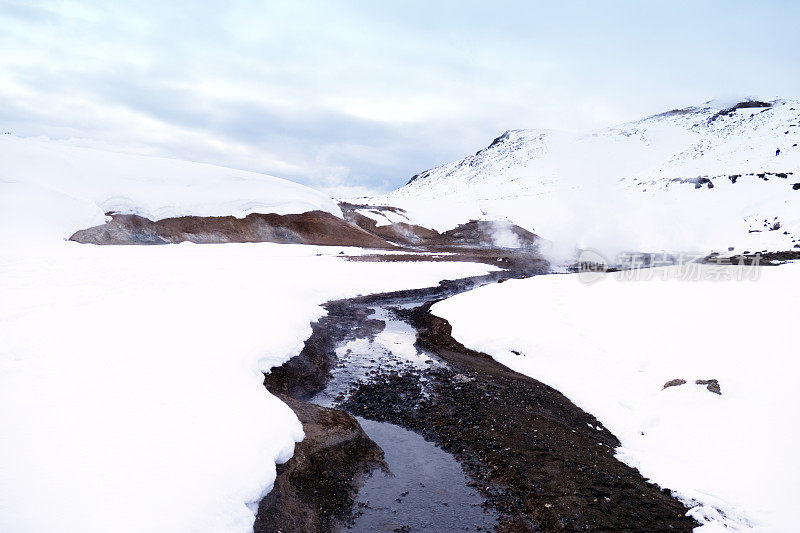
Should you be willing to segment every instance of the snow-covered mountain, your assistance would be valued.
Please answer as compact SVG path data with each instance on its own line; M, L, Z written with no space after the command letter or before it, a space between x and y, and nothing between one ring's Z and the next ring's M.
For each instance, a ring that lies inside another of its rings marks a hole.
M468 157L416 175L403 187L369 202L403 207L414 222L441 230L471 219L508 219L554 242L559 252L569 255L577 247L593 247L610 254L624 250L727 251L793 250L800 245L800 101L782 100L767 102L744 100L736 102L711 101L699 106L673 110L632 122L584 134L547 130L514 130L505 132L484 149Z
M133 155L69 146L58 142L22 138L0 134L0 243L49 241L56 242L67 238L76 231L104 223L106 212L140 215L152 220L190 215L201 216L245 216L250 213L275 213L280 215L319 210L341 217L342 213L335 201L318 191L290 181L262 174L198 163L163 158Z

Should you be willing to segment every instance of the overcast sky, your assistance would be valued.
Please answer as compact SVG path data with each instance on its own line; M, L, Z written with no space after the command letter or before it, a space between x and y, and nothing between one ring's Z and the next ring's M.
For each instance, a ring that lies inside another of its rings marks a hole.
M405 183L412 174L475 152L508 128L592 129L719 97L800 97L800 1L530 1L269 1L47 2L0 0L0 128L22 136L44 136L84 145L214 163L287 177L342 196L389 190Z

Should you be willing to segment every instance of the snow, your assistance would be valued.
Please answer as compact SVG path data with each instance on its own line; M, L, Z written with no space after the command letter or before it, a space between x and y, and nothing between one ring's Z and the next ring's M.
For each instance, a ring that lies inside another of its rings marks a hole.
M288 460L302 434L300 423L289 408L265 390L261 373L297 354L310 333L310 322L324 314L319 304L331 299L435 284L441 279L486 273L490 266L461 263L403 263L349 262L338 255L343 248L269 244L171 245L148 247L97 247L62 241L55 246L0 251L0 475L0 530L18 533L53 531L88 533L114 531L251 532L255 505L275 481L275 464Z
M699 281L685 281L674 267L651 270L652 279L624 280L617 274L605 274L593 284L582 283L578 275L549 275L486 286L435 304L431 311L452 323L454 337L470 348L484 352L513 369L554 387L592 415L620 439L617 457L640 470L645 477L672 490L692 507L691 514L707 522L700 531L735 531L782 532L796 530L796 502L800 500L800 467L795 457L800 428L794 379L800 368L794 353L800 297L800 263L754 269L759 279L737 281L737 267L703 267ZM694 382L699 379L718 379L722 394L717 395ZM663 389L665 382L680 377L689 383Z
M252 212L286 214L322 210L341 217L341 211L334 200L308 187L272 176L192 162L74 147L52 141L22 138L0 134L0 245L28 245L68 238L75 231L101 224L105 221L104 213L111 211L139 215L154 220L188 215L205 216L232 215L241 218ZM26 230L20 234L20 225Z
M444 231L470 219L509 220L553 242L551 254L556 261L573 257L576 248L595 248L612 257L622 251L728 251L790 250L800 242L800 192L791 188L800 178L800 102L776 100L767 108L744 108L716 116L725 109L719 101L674 111L598 131L579 133L544 130L511 130L496 140L492 145L474 155L420 174L409 184L383 196L366 200L373 205L389 204L406 210L413 223ZM764 230L763 219L782 221L780 231ZM714 185L710 190L705 182L696 187L697 178L706 178ZM741 175L733 184L728 176ZM774 173L760 178L757 173Z
M243 217L252 212L285 214L319 210L342 216L337 203L313 189L271 176L195 163L72 147L60 143L1 135L0 140L0 492L0 532L251 531L256 503L273 486L276 464L288 460L303 432L294 414L262 386L263 373L299 352L326 300L432 285L440 280L484 273L492 267L465 263L348 262L338 254L361 255L365 250L272 244L94 247L63 241L75 231L104 223L106 211L137 214L154 220L185 215ZM800 291L796 290L800 264L761 269L758 282L618 281L612 273L590 286L569 275L545 276L483 287L435 304L433 311L451 322L456 339L552 386L594 415L621 440L617 456L689 503L706 530L729 527L767 532L792 530L800 466L792 459L800 429L790 378L800 367L789 355ZM411 184L372 202L405 208L412 222L444 231L472 218L511 220L552 241L553 258L569 257L577 248L594 247L611 259L622 250L786 250L800 244L800 191L792 190L800 171L800 103L776 100L771 107L740 109L718 116L727 106L718 101L587 134L534 130L512 130L480 153L423 174ZM420 358L404 329L388 329L362 349L399 348L409 362ZM407 220L402 214L361 208L380 225ZM712 378L720 380L721 397L693 382ZM497 244L513 246L513 235L500 232ZM664 383L677 377L690 383L662 390Z
M397 223L408 223L409 221L408 217L390 210L381 210L365 208L355 208L353 211L373 220L376 222L376 226L379 227Z
M59 143L1 135L0 144L0 388L0 531L27 532L251 532L257 503L273 485L277 464L289 460L303 429L292 411L263 387L263 373L299 353L326 301L361 294L436 285L440 280L486 273L491 267L467 263L417 262L410 263L350 262L346 256L377 252L336 247L256 244L96 247L65 241L74 231L104 223L106 211L133 213L154 219L187 215L243 217L252 212L287 214L320 209L341 217L337 202L310 188L270 176L194 163L71 147Z

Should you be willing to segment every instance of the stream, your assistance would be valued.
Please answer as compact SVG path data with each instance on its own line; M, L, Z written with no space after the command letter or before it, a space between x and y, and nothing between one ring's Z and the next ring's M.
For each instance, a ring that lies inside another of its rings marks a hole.
M383 449L389 472L374 471L359 491L356 500L354 518L347 528L354 531L468 531L495 530L497 515L485 506L486 501L470 484L469 478L455 458L418 434L391 423L374 421L358 417L361 426L368 436ZM422 371L447 365L434 355L416 347L417 330L397 314L398 309L411 309L425 303L401 298L395 301L372 306L368 319L381 321L386 325L377 333L343 341L336 349L338 362L325 389L311 398L310 402L327 407L339 407L354 387L386 372ZM420 381L426 395L424 376Z
M428 312L434 301L486 284L524 276L507 271L474 278L443 282L437 287L358 297L326 304L328 314L316 323L302 353L268 375L264 384L272 391L304 401L318 409L331 408L354 415L365 435L383 450L384 465L373 466L351 497L338 493L346 509L332 528L356 531L552 531L611 530L692 531L697 522L686 516L687 507L614 457L619 441L594 418L553 388L510 370L491 358L460 345L450 334L450 324ZM313 498L317 491L313 486L300 492ZM315 509L328 500L310 500ZM335 469L349 468L347 464L336 463Z

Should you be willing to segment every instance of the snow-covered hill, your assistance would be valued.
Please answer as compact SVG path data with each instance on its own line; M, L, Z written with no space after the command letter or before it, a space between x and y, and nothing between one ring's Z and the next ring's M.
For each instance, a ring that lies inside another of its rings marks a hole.
M106 211L136 214L155 220L186 215L209 216L273 213L284 215L320 210L342 217L338 204L320 192L279 178L202 164L71 147L58 143L0 136L0 531L18 532L252 532L258 501L273 487L277 464L287 461L304 433L294 412L263 387L264 373L298 354L311 331L310 323L325 314L322 302L364 294L430 286L441 280L484 274L493 267L462 262L352 262L344 254L362 254L358 249L260 243L219 246L89 246L65 240L75 231L104 223Z
M199 163L73 147L56 142L20 138L10 135L0 135L0 244L7 244L12 241L32 243L63 240L78 230L101 224L105 221L104 213L111 211L129 214L137 214L153 220L187 215L208 216L234 215L241 218L252 212L286 214L319 210L342 216L338 206L332 199L309 187L271 176Z
M554 242L560 252L569 256L576 246L597 248L610 254L625 250L728 251L790 250L800 245L800 184L800 101L783 100L766 102L743 100L739 102L712 101L699 106L676 110L587 134L545 130L509 130L473 156L415 175L406 186L369 202L404 207L414 222L441 230L472 218L509 219Z

